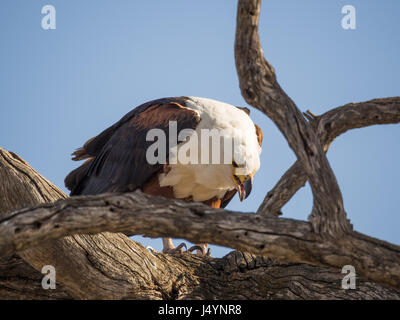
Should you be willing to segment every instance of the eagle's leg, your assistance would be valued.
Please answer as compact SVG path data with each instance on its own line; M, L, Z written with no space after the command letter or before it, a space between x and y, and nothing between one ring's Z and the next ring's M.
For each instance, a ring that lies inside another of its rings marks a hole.
M181 243L176 247L173 245L172 238L162 238L163 242L163 248L162 252L165 253L172 254L185 252L181 249L184 247L187 248L185 243ZM197 251L197 255L208 256L210 255L210 250L209 248L207 252L207 248L208 244L202 243L204 244L198 244L186 250L189 252Z
M162 252L165 253L172 253L183 252L182 248L185 247L186 249L186 244L184 243L179 244L176 248L174 246L172 242L172 238L162 238L163 244L163 248Z

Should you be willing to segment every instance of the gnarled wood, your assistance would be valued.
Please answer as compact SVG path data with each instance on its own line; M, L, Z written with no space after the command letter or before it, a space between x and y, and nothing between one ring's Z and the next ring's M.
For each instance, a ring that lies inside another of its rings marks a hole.
M324 237L341 237L345 234L351 232L352 227L346 217L341 193L335 177L323 150L321 143L311 125L309 125L295 104L282 89L276 79L275 71L264 57L259 38L258 28L261 0L238 0L236 36L235 41L235 59L242 95L248 103L266 114L278 127L301 163L307 175L313 194L313 209L309 219L315 232Z
M65 197L64 193L47 182L48 181L32 170L26 162L14 153L5 152L0 148L0 217L5 213L11 210L16 210L42 202L50 202ZM40 271L36 270L17 255L0 258L0 297L10 299L67 299L71 298L67 291L59 284L55 290L44 290L41 285L43 275Z
M169 237L184 238L197 243L212 243L230 247L256 254L298 262L310 263L315 265L341 268L350 263L366 279L400 289L400 247L353 232L346 237L332 241L323 241L312 229L309 223L295 220L241 213L211 208L200 203L193 203L150 196L137 191L133 193L73 197L48 205L41 205L31 208L4 214L0 220L0 255L12 254L25 249L21 254L28 262L40 255L46 257L53 252L55 258L59 252L70 251L76 246L76 242L83 246L81 236L74 239L65 238L54 250L48 247L39 254L34 246L41 244L45 241L58 239L63 236L82 233L91 234L103 231L122 232L132 234L142 234L153 237ZM91 246L90 241L85 241L85 250ZM100 235L95 235L86 239L96 239ZM44 263L46 258L41 258L39 263ZM80 261L79 257L74 257L74 261ZM77 262L69 261L68 266ZM106 244L102 241L100 248Z
M23 260L13 257L0 263L0 298L54 299L59 298L72 298L91 299L95 298L112 299L144 298L149 299L400 299L400 292L357 278L357 290L342 290L341 283L343 276L338 268L326 268L290 262L285 262L241 252L234 251L223 258L200 257L192 254L168 255L156 252L150 252L122 234L101 233L96 235L80 235L65 237L53 242L48 241L38 247L23 251L22 256L39 270L45 264L55 264L57 275L57 290L43 290L40 285L42 275L25 264L26 269L30 268L29 275L15 267L23 264ZM1 194L2 212L12 210L20 202L32 201L45 202L45 198L50 199L59 197L64 198L64 194L36 172L24 161L0 148L0 181L4 181L3 177L8 177L7 188L4 183ZM16 185L19 189L19 201L15 197ZM46 227L44 222L39 229ZM49 203L46 208L53 207ZM116 218L120 215L115 211ZM9 217L6 213L2 218ZM57 229L64 228L61 224ZM64 217L68 219L69 212ZM25 280L25 286L20 285Z
M28 264L17 255L14 255L6 258L0 259L0 299L8 299L19 300L24 299L28 300L37 299L50 299L54 300L63 299L71 299L71 297L65 289L58 283L55 290L43 290L41 283L44 276L41 272L36 270Z
M319 137L324 146L324 152L328 150L331 143L337 137L349 130L359 128L375 125L390 124L400 123L400 97L392 97L390 98L374 99L369 101L357 103L351 103L331 110L319 116L312 118L312 125L314 126ZM307 175L303 169L300 161L296 161L286 172L272 189L267 194L264 200L257 211L257 213L264 214L271 214L275 216L279 216L282 208L307 181Z

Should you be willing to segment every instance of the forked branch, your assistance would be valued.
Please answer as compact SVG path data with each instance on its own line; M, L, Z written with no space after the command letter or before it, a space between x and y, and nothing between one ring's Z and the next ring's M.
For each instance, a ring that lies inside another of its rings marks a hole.
M359 128L375 125L391 124L400 123L400 97L393 97L389 98L376 99L364 102L347 104L343 106L335 108L319 116L314 117L312 125L314 126L319 138L324 146L324 151L327 152L332 141L342 134L349 130ZM307 181L307 175L298 159L285 173L274 187L267 194L257 213L279 216L281 209Z
M339 237L353 229L347 218L344 210L342 196L335 177L326 157L319 139L312 127L306 120L295 104L282 89L277 81L273 67L265 60L261 46L258 31L261 0L239 0L238 4L235 46L235 59L242 95L248 103L266 114L277 126L283 134L302 165L310 183L313 194L314 202L313 210L309 218L315 232L324 237Z

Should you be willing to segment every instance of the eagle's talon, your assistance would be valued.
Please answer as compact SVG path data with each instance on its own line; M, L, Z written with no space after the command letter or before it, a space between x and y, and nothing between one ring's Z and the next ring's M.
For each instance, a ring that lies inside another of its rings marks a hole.
M146 246L145 249L151 252L156 252L156 250L150 246Z
M191 252L192 252L196 250L199 251L196 253L200 253L198 252L201 251L201 255L204 255L204 251L202 247L197 245L193 246L186 251Z
M185 243L182 243L177 246L178 247L172 248L165 248L163 249L163 253L168 254L183 253L184 251L182 250L183 246L186 250L187 252L187 247Z

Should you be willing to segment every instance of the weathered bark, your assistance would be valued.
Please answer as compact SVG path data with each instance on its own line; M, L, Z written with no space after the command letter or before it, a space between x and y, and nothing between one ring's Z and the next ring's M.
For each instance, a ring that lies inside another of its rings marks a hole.
M16 254L7 258L0 259L0 299L12 299L16 300L21 299L26 299L30 300L35 299L71 299L71 297L65 289L58 283L55 290L44 290L41 285L42 279L44 275L40 272L36 270L19 257Z
M349 130L359 128L375 125L390 124L400 123L400 97L392 97L390 98L376 99L359 103L351 103L331 110L319 116L307 116L316 130L318 135L324 147L326 153L331 143L335 138ZM267 194L264 200L257 211L257 213L264 214L270 214L275 216L279 216L282 208L307 181L307 175L303 169L300 161L296 161L281 178L275 186Z
M0 148L0 218L2 213L18 209L36 204L40 202L49 202L54 201L63 197L63 193L59 189L55 188L43 178L33 170L24 171L26 168L30 168L28 164L14 153L5 153ZM15 299L67 299L72 297L68 293L61 285L57 285L56 290L44 290L40 284L44 275L40 272L41 268L37 271L18 256L14 255L0 259L0 298Z
M138 191L133 193L74 197L60 201L50 205L41 205L31 209L25 209L4 214L0 222L0 256L14 253L23 250L22 257L27 259L28 247L34 252L28 257L38 257L37 249L31 248L48 240L55 240L62 236L82 233L91 234L103 231L121 232L133 234L142 234L153 237L170 236L187 239L197 243L213 243L253 253L294 262L303 262L321 266L341 267L348 264L353 265L361 275L370 280L400 289L400 247L354 232L349 233L347 237L331 241L322 241L308 222L214 209L199 203L194 203L149 196ZM69 250L76 245L74 241L68 241L64 239L61 246L53 250L46 246L43 254L47 258L50 252L54 251L55 255L60 251ZM45 262L43 257L40 262Z
M345 234L351 232L352 227L346 217L343 205L342 195L333 172L323 150L321 143L315 131L303 116L295 104L282 89L276 79L275 71L264 57L259 38L258 28L261 0L239 0L238 4L235 46L235 55L236 67L239 77L239 81L242 94L247 103L265 113L277 126L285 137L289 145L295 153L306 173L313 193L313 210L309 217L314 231L322 237L340 238Z
M325 268L299 263L279 261L268 258L235 251L222 258L211 258L188 254L167 255L147 250L122 234L102 233L95 235L78 235L65 237L24 251L20 254L39 271L43 265L51 264L55 266L57 274L57 290L43 290L40 285L42 274L27 265L20 259L14 257L7 260L3 259L0 265L0 298L58 299L56 298L103 299L269 299L400 299L400 292L358 278L356 290L344 290L340 287L343 276L340 268ZM0 172L1 190L0 197L2 220L13 215L4 213L19 207L18 203L46 202L65 197L63 193L36 172L24 161L18 157L0 149ZM105 208L114 208L115 220L120 216L117 208L110 202ZM73 220L76 215L70 212L65 212L64 218ZM43 219L39 229L47 229L49 225ZM31 220L30 228L34 229L39 225ZM86 219L90 221L93 217L88 209ZM168 205L168 199L154 198ZM58 229L63 229L65 225L56 222ZM22 264L28 272L21 271ZM52 217L58 217L61 211ZM51 204L44 207L51 208Z

